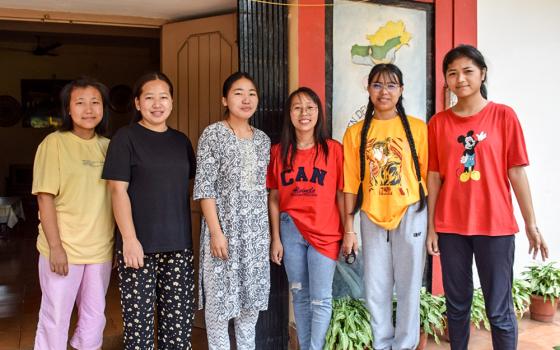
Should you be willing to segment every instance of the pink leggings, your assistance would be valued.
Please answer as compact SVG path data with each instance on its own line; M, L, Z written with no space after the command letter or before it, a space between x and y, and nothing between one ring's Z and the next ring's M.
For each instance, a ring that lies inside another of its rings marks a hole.
M78 323L70 343L73 348L81 350L96 350L101 348L103 339L103 332L106 322L104 313L105 307L105 297L109 283L111 271L111 262L95 264L68 264L69 272L67 276L61 276L51 271L49 259L40 254L39 261L39 275L42 298L34 350L67 350L68 330L72 312L75 302L78 309Z

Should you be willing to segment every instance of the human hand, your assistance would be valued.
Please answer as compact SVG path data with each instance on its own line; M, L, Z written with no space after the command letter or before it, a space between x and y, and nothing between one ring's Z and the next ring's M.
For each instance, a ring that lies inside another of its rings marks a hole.
M545 261L548 257L548 247L537 226L526 226L526 233L529 243L529 249L528 253L531 254L533 259L537 259L536 258L540 250L542 260Z
M55 247L50 249L50 253L49 257L50 267L51 271L59 275L64 276L68 276L68 264L67 255L62 245Z
M281 263L283 256L283 246L280 240L281 239L273 239L271 243L270 252L270 260L278 265L281 265Z
M428 231L426 239L426 246L428 254L434 256L439 256L440 252L438 242L438 234L436 233L434 229L428 229Z
M123 239L123 256L125 267L129 267L131 268L138 269L144 266L144 254L143 249L141 244L137 238L131 238L127 239Z
M357 255L358 249L358 244L357 237L355 232L349 231L344 234L342 245L342 253L345 257L349 255L353 252Z
M212 256L224 260L228 260L228 243L227 239L221 230L210 234L210 248Z

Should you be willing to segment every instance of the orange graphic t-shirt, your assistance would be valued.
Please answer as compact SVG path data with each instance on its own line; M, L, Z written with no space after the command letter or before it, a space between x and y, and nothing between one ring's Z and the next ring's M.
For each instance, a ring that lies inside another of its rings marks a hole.
M363 201L361 210L365 212L372 222L388 230L394 229L398 226L408 207L419 200L419 182L417 178L411 152L402 123L399 116L388 120L373 119L367 135L365 158L365 175L362 183L363 189ZM357 194L360 186L360 158L359 154L361 135L364 121L360 121L347 129L343 139L344 151L344 192ZM426 194L425 182L427 171L427 130L426 125L423 121L409 116L408 118L417 153L423 185Z

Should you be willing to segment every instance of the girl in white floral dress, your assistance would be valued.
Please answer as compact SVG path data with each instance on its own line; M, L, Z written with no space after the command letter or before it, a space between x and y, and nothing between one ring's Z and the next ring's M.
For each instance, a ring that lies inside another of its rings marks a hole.
M269 159L270 139L265 133L251 126L249 120L256 110L258 102L258 93L252 78L245 73L236 72L224 81L222 102L226 109L226 120L209 125L200 136L197 153L197 169L193 198L200 201L204 218L201 226L199 296L200 308L205 308L205 315L209 349L229 349L228 321L234 319L237 350L255 349L255 327L260 310L267 310L270 282L268 252L270 243L267 205L266 174Z

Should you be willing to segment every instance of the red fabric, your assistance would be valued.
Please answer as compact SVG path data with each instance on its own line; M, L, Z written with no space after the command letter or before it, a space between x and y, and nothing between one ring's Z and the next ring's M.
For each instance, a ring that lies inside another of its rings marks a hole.
M267 188L279 190L279 211L288 213L304 238L318 251L329 258L337 259L343 234L343 228L336 200L336 192L343 189L343 154L341 144L334 140L328 140L329 155L326 163L321 151L315 161L315 149L298 150L291 171L283 172L280 144L274 145L271 150L271 159L269 165L267 177Z
M434 220L436 232L470 235L481 235L496 236L513 234L519 231L514 216L508 174L508 169L515 166L525 166L529 163L522 129L514 111L507 106L490 102L479 113L469 117L459 117L450 110L443 111L435 115L428 124L429 144L429 171L439 172L442 179L442 184L436 205ZM469 152L474 152L474 157Z

